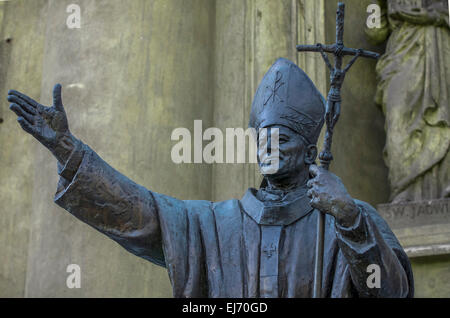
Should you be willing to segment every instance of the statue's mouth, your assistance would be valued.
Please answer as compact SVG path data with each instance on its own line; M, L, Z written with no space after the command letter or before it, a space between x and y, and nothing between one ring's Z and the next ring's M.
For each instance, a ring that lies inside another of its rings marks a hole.
M266 156L268 157L264 157L261 161L261 166L269 166L273 164L274 162L279 161L279 156Z

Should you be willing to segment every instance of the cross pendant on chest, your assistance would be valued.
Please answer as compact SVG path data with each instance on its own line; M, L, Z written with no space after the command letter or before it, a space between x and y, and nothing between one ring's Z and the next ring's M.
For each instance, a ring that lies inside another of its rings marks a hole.
M263 249L263 253L269 258L271 258L274 252L276 252L276 249L273 243L269 244L271 245L265 245Z

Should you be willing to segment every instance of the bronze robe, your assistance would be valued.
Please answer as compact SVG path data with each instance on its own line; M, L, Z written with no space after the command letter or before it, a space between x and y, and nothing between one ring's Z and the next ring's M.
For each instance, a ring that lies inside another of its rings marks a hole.
M54 201L75 216L110 237L132 253L167 268L175 297L312 297L317 212L309 204L309 199L305 196L281 206L267 207L255 197L255 189L249 189L241 200L234 199L221 202L195 200L180 200L150 191L135 183L112 168L87 146L80 143L69 159L65 167L59 166L60 181ZM352 228L343 228L334 222L334 218L326 216L323 297L411 297L413 293L412 273L409 261L401 246L385 222L369 204L356 200L361 212ZM368 288L366 282L369 274L366 267L371 264L379 264L381 275L381 288Z

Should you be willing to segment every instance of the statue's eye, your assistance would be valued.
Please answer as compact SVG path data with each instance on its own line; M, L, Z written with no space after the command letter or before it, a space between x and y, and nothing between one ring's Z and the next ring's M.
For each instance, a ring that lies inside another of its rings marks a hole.
M279 143L284 143L289 141L289 138L286 136L281 135L280 137L279 135Z

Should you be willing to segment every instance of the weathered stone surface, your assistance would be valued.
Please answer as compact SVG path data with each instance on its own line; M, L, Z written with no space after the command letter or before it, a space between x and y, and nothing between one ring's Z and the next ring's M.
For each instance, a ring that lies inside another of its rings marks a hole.
M410 259L413 267L415 284L415 298L426 297L444 297L448 298L450 295L450 254L442 255L421 257L417 257Z
M32 200L33 189L36 185L33 176L35 167L33 161L35 141L31 138L18 134L16 118L9 110L5 97L9 88L13 86L29 91L34 97L39 98L40 94L42 73L43 45L46 15L46 0L22 1L0 2L0 150L0 297L23 297L25 292L30 222L30 217L34 208ZM20 19L22 23L16 23Z

